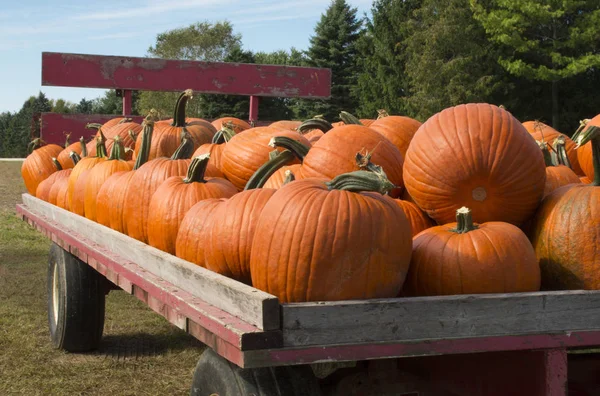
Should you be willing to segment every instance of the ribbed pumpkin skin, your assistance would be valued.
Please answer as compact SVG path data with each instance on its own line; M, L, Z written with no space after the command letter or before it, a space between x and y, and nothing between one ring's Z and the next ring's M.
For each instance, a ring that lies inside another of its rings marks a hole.
M102 185L97 195L96 202L96 220L98 223L124 233L123 219L122 215L123 211L123 202L126 190L126 184L122 183L129 180L133 175L133 171L121 171L111 174ZM119 229L114 228L111 223L112 218L117 217L115 224Z
M77 214L84 215L83 200L83 195L78 195L79 202L75 205L73 202L76 187L79 183L79 179L85 180L84 174L98 164L107 160L107 157L86 157L81 159L73 169L69 177L67 196L68 204L70 210ZM80 193L84 193L85 183L82 182L80 188L79 186Z
M236 134L248 129L252 128L250 124L240 119L233 117L223 117L213 121L212 124L216 129L218 131L222 129L224 124L230 123L233 124L233 128Z
M169 157L174 153L181 143L181 137L182 127L171 126L167 121L160 121L155 123L155 128L153 134L151 147L149 153L149 160L162 157ZM203 144L210 143L214 134L213 129L202 123L192 123L186 125L185 128L189 133L196 149ZM141 133L136 140L134 157L137 158L141 145Z
M132 237L141 241L147 243L148 239L147 225L150 201L154 193L163 182L170 177L175 176L185 176L191 159L172 160L168 158L158 158L146 163L136 170L134 175L130 181L128 190L126 194L123 212L125 218L127 234Z
M212 198L203 200L191 207L182 220L177 234L176 245L176 256L206 268L205 252L210 240L211 223L217 208L227 200L225 199Z
M277 121L270 124L269 127L282 129L287 130L296 130L302 123L302 121L282 120L281 121Z
M301 142L310 147L310 143L301 135L297 132L267 127L257 127L245 131L236 135L226 144L221 157L222 165L221 169L225 175L239 190L243 189L250 178L269 158L269 153L275 149L268 145L272 137L277 136L285 136Z
M102 128L102 131L106 139L105 147L106 145L107 154L111 152L114 143L113 139L117 136L120 137L124 147L133 149L137 143L130 137L129 130L133 131L134 135L138 136L142 130L142 126L140 124L133 122L127 122L125 123L117 124L109 128ZM96 156L96 143L94 139L87 143L88 156ZM130 160L133 154L130 150L126 152L125 159Z
M220 174L213 170L212 173L214 174L209 174L209 176L216 177L225 177L221 170L222 164L221 156L226 144L220 144L206 143L197 148L191 157L196 157L203 154L210 154L209 167L214 167Z
M515 226L504 222L490 222L479 225L478 229L461 234L451 231L456 228L456 223L433 227L424 231L413 239L413 252L404 294L412 296L423 296L488 293L504 293L537 291L540 287L540 271L534 251L525 234Z
M544 198L548 195L553 191L563 186L574 183L581 183L581 181L574 171L566 166L562 165L552 166L546 168L546 181L544 191Z
M212 224L209 243L209 248L205 250L206 260L206 268L223 275L247 284L251 284L250 265L250 260L252 244L255 233L256 226L263 209L276 190L260 188L241 192L237 194L219 206L215 211L214 216L215 220Z
M80 157L82 152L82 148L81 144L78 140L77 142L71 144L67 147L62 150L56 158L61 165L62 169L70 169L74 167L73 161L69 155L72 152L76 152Z
M324 136L324 134L321 130L317 129L314 129L302 135L312 144L313 146L318 140Z
M419 209L417 205L411 202L398 199L393 200L401 207L405 214L411 226L412 234L413 237L420 233L420 232L424 230L432 227L436 225L434 221L427 216L424 212Z
M53 173L39 184L36 190L35 196L40 199L49 202L49 198L51 190L55 183L59 180L65 177L64 169ZM68 178L69 171L66 175Z
M255 231L250 263L252 282L253 286L276 296L283 302L324 301L393 297L401 290L407 272L411 254L411 233L410 226L401 208L390 197L370 192L358 193L336 190L329 191L323 181L312 179L304 179L285 185L274 194L263 209Z
M285 172L289 170L296 176L302 164L292 164L294 165L285 166L276 171L265 183L262 188L274 189L278 189L282 187L286 177Z
M84 169L80 174L80 176L71 192L71 200L68 205L69 205L70 211L81 216L85 216L85 188L86 184L85 180L91 171L91 169ZM73 172L72 172L69 179L71 179Z
M558 136L564 136L565 140L565 147L572 168L575 173L579 175L583 175L583 171L580 166L578 159L578 150L575 149L576 143L566 135L563 134L551 127L538 121L536 126L536 121L528 121L521 123L537 142L542 140L551 145Z
M585 175L588 179L593 180L594 176L593 160L591 143L590 141L576 150L579 163L583 173L577 173L580 175ZM590 120L584 129L587 130L591 126L595 126L600 127L600 114Z
M147 225L148 241L150 245L174 255L176 251L176 239L180 224L187 211L195 204L202 200L212 198L228 198L237 193L237 189L227 180L219 178L205 178L206 182L199 182L185 183L182 176L173 176L164 181L156 191L150 202Z
M300 178L320 177L330 179L341 174L359 170L354 157L359 151L363 154L367 151L372 154L371 162L382 167L390 181L399 187L403 186L402 168L404 160L399 150L386 138L368 127L356 125L344 125L330 130L313 145L304 160L298 176ZM392 191L390 195L396 197L402 191L398 189Z
M581 183L586 184L591 184L592 182L593 181L586 176L583 176L579 178L581 182Z
M21 168L21 174L28 192L32 195L35 196L38 185L52 174L58 170L52 161L52 159L58 156L62 150L60 146L53 144L49 144L36 149L30 154L27 157L24 161Z
M58 196L61 191L65 191L61 194L66 194L66 190L68 186L68 180L72 169L65 169L54 173L57 175L55 181L53 182L48 195L48 202L52 204L57 205Z
M68 197L68 177L67 180L59 184L58 191L56 197L56 206L57 206L66 210L70 210L67 197Z
M126 171L130 171L133 167L131 163L121 160L107 160L91 169L86 179L85 194L85 217L96 222L97 196L103 184L113 173Z
M490 104L468 104L449 108L431 117L419 129L411 141L404 166L404 181L409 193L420 208L439 224L446 224L454 221L456 210L464 205L472 210L473 221L480 223L491 221L503 221L518 225L533 215L543 195L546 171L542 153L535 141L519 122L508 112Z
M551 193L543 202L535 216L530 235L542 272L542 286L544 290L575 289L600 290L600 227L598 226L600 217L600 187L582 184L572 184L560 188Z
M421 125L420 121L404 116L387 116L374 121L369 126L369 127L382 135L392 142L399 150L404 158L408 149L408 147L413 136Z

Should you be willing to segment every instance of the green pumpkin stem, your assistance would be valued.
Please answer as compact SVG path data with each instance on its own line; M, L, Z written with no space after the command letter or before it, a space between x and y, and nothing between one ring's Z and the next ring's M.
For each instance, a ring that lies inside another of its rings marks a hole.
M71 159L74 165L76 165L81 159L81 157L75 151L71 151L69 154L69 156Z
M96 156L99 158L103 158L107 156L107 152L105 144L106 140L101 128L98 130L99 134L96 138Z
M351 124L358 125L363 125L361 121L358 118L351 114L345 111L341 111L340 115L339 113L339 118L347 125L353 125Z
M389 117L389 113L384 109L381 109L377 110L378 115L377 118L377 119L386 118L384 117Z
M296 158L295 154L288 150L280 152L276 150L270 153L270 159L261 166L251 177L248 181L244 189L245 190L249 190L258 188L262 188L269 178L278 170L282 167L289 164Z
M378 192L383 195L386 194L397 186L390 182L384 172L374 172L361 170L339 175L329 182L326 183L329 190L345 190L354 192L371 191Z
M102 124L98 123L89 123L84 127L87 129L93 129L100 130L103 126Z
M212 143L215 144L221 144L226 143L233 138L236 134L234 129L228 126L223 125L221 130L220 130L213 136Z
M333 125L326 120L322 118L317 118L320 116L316 116L311 119L304 121L297 129L302 135L314 129L318 129L325 133L332 129Z
M191 136L184 127L182 133L181 144L176 150L171 157L172 160L187 159L191 158L193 154L194 150L194 144L192 140Z
M52 157L51 159L57 170L58 171L64 170L63 169L60 163L57 159L58 158Z
M30 153L46 144L47 143L40 138L34 138L28 145L27 152Z
M283 185L285 185L291 182L296 180L295 177L295 176L292 171L288 169L288 170L285 171L285 176L283 181Z
M206 183L206 180L204 178L205 173L211 154L207 153L193 158L188 168L187 172L187 176L183 180L184 183L194 183L192 182Z
M65 139L64 148L65 148L69 147L70 143L70 139L71 133L65 133Z
M557 164L554 162L546 143L542 141L536 141L536 142L541 150L543 155L544 160L546 167L556 166Z
M591 141L593 163L594 173L594 178L591 185L596 186L600 186L600 127L594 126L590 126L590 127L578 134L576 140L577 144L577 148L581 147Z
M291 151L301 162L307 154L310 148L302 143L298 141L288 137L282 136L276 136L270 139L268 146L275 148L283 148Z
M143 125L143 129L141 133L141 146L133 168L133 170L136 170L148 161L151 145L152 136L154 128L154 124L157 118L153 116L152 111L145 119Z
M126 118L122 118L117 124L122 124L128 122L132 122L132 118L130 118L124 117Z
M186 107L187 101L193 97L193 89L187 89L181 93L177 100L174 111L173 120L171 125L177 127L184 127L186 124Z
M573 141L577 141L584 128L585 128L590 120L591 119L584 119L580 121L580 125L579 126L572 136L571 138Z
M469 232L474 230L479 227L473 223L472 217L471 210L465 207L462 207L456 211L456 216L457 224L456 229L452 229L451 231L461 234Z
M83 136L81 136L79 140L81 147L81 153L80 158L83 157L87 157L88 155L87 146L85 142L85 140Z
M110 157L107 159L112 160L124 160L125 158L125 149L123 145L123 142L120 136L116 136L113 140L113 145L111 151Z
M561 135L556 138L552 145L554 149L557 154L557 160L559 165L563 165L568 167L572 169L571 163L566 150L566 141L565 136Z

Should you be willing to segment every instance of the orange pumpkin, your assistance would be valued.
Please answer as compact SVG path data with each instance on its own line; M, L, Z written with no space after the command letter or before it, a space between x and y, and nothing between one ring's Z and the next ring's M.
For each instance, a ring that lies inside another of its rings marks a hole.
M578 161L581 167L582 171L581 175L585 175L588 179L593 180L595 176L594 167L594 162L592 146L591 142L589 142L577 149L577 155ZM600 114L589 120L585 120L580 128L585 131L592 126L600 127Z
M579 178L568 166L557 164L553 161L546 142L537 141L538 144L543 154L546 167L546 181L544 189L544 198L553 191L562 186L573 183L581 183ZM564 150L563 146L562 150Z
M193 158L190 164L185 178L174 176L165 180L155 192L150 202L147 226L149 244L168 253L175 254L177 234L181 221L189 209L196 203L202 200L212 198L228 198L237 193L237 189L227 180L220 178L205 178L204 172L208 164L209 154Z
M226 127L234 130L236 134L248 129L252 128L252 126L246 122L240 119L233 117L224 117L216 119L211 123L215 128L218 131Z
M32 149L32 151L23 162L21 169L21 174L28 192L30 194L35 196L38 185L44 180L57 170L56 167L52 161L52 158L56 158L62 150L60 146L53 144L44 145L45 143L39 138L32 140L28 147Z
M417 205L411 202L398 199L395 199L395 202L401 207L405 214L411 226L412 236L414 237L422 231L426 229L430 228L436 225L434 221L427 216L424 212L420 210Z
M472 222L471 212L466 208L459 208L456 216L457 222L427 229L414 238L412 257L404 294L411 296L421 296L490 293L532 292L540 289L540 270L534 251L525 234L514 225L502 222L489 222L476 225Z
M85 142L83 137L78 141L69 145L69 138L70 134L68 134L66 140L65 144L65 148L60 152L57 158L63 169L73 168L75 164L70 156L71 152L75 152L80 158L87 156L87 150Z
M389 116L386 112L380 114L380 118L370 124L369 127L382 135L392 142L399 150L404 158L405 157L411 140L421 124L418 120L403 116Z
M282 121L277 121L270 124L269 127L274 128L289 130L295 131L302 123L302 121L280 120Z
M63 170L61 165L56 158L51 158L52 162L56 169L50 176L38 184L35 195L38 198L45 201L48 201L51 188L57 177L61 177L56 175Z
M251 275L253 286L276 296L283 302L324 301L395 297L401 289L407 272L411 253L411 233L410 226L402 209L389 196L381 195L394 187L384 175L363 170L339 176L327 184L321 180L306 179L287 184L275 192L263 209L254 233L250 263Z
M221 170L222 164L221 156L226 143L236 134L234 130L226 126L225 126L215 134L211 143L203 144L194 152L193 157L205 154L210 154L209 166L213 166L221 173L214 174L213 177L225 177Z
M444 110L428 119L415 134L408 149L404 166L404 179L407 190L418 206L439 224L451 223L454 219L456 210L463 206L470 207L474 221L481 223L492 221L505 221L518 226L533 215L543 195L546 173L542 153L534 140L518 120L505 110L490 104L480 103L455 106Z
M107 152L111 152L113 146L114 138L118 136L121 140L121 142L125 148L135 148L136 138L143 128L140 124L133 122L121 122L108 129L103 129L103 132L107 140L106 145ZM131 160L133 153L131 150L125 150L123 153L124 160ZM88 151L93 157L96 153L95 146L92 141L88 145ZM102 126L98 124L88 124L88 127L96 128L100 129Z

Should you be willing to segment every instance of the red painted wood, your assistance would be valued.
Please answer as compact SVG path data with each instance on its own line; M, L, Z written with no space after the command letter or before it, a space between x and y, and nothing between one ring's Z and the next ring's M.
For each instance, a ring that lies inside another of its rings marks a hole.
M249 120L252 121L256 122L258 119L258 110L260 99L258 96L250 96L250 105L249 116Z
M252 64L189 61L63 53L42 52L42 86L59 86L162 91L181 91L191 88L197 92L278 97L322 98L330 97L331 72L329 69Z
M568 361L566 348L547 351L544 354L545 379L544 377L543 382L545 389L545 395L550 396L562 396L566 395L568 378Z
M128 115L132 113L132 91L130 90L124 90L122 99L123 105L123 110L122 114L124 115Z

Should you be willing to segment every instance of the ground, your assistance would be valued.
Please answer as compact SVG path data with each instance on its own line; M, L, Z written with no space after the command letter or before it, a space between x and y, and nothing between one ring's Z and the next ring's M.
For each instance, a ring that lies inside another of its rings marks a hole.
M188 394L194 367L203 349L203 345L153 312L134 297L121 291L113 291L107 296L106 317L103 340L100 349L94 353L72 354L53 349L50 342L47 318L46 266L49 243L47 239L16 217L14 208L25 188L20 175L21 162L0 162L0 395L22 394L27 395L55 394L60 395L167 395Z

